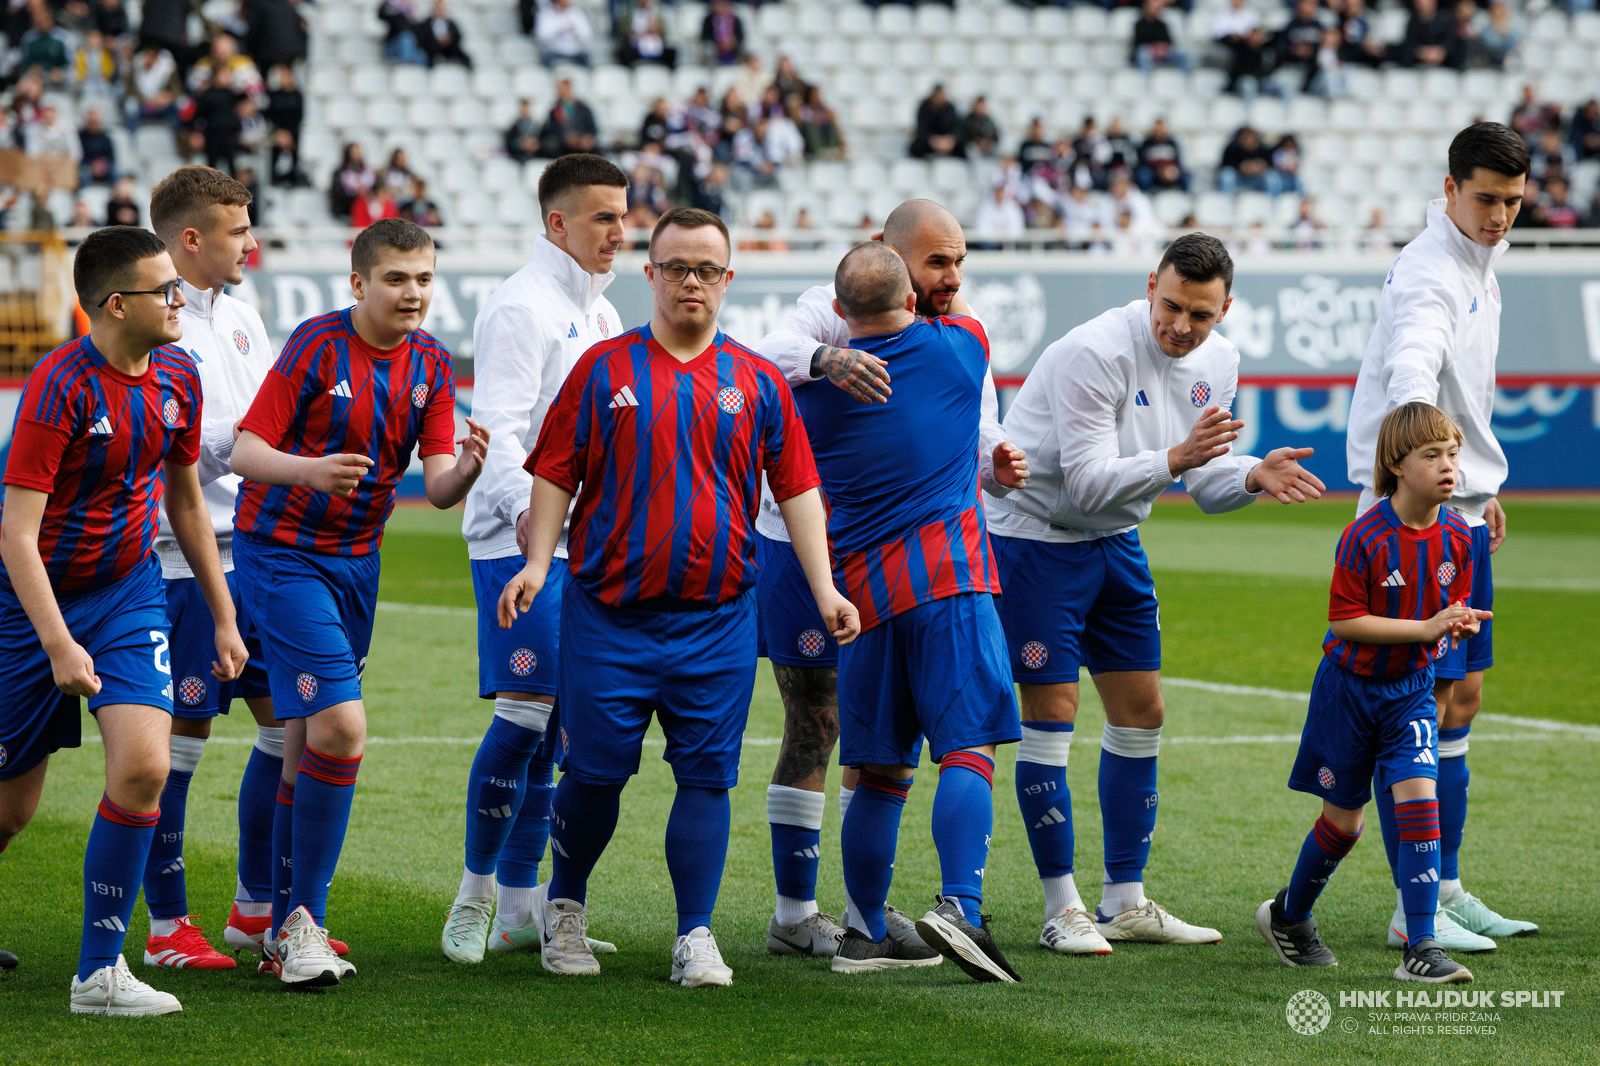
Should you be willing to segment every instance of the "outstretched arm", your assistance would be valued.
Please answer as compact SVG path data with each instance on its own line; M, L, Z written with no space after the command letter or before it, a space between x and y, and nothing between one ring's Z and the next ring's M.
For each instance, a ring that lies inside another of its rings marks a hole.
M481 472L487 455L489 436L488 430L468 417L468 434L454 442L461 450L459 457L442 453L423 457L423 470L426 494L430 504L439 509L448 509L463 500Z
M834 587L827 543L826 516L819 491L812 488L796 496L778 502L798 560L805 574L825 624L839 645L850 643L860 632L859 611Z
M223 570L209 513L202 495L197 465L184 465L168 460L163 463L166 511L175 538L196 579L214 619L214 636L218 657L213 663L212 674L219 681L230 681L239 677L248 658L248 653L237 629L234 605Z
M528 538L527 561L523 569L506 584L498 603L498 620L501 628L509 630L520 613L527 612L542 587L557 546L573 493L542 477L535 475L528 510Z
M265 484L285 485L303 487L341 497L349 497L373 461L364 454L345 453L317 458L291 455L274 448L253 431L243 430L235 444L231 459L231 470L242 477Z

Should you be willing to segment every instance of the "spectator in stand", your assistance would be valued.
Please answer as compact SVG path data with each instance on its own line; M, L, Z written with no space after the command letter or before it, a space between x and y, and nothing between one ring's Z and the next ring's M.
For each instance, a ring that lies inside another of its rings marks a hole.
M916 158L959 155L961 151L961 119L954 105L949 99L943 84L935 84L928 97L921 102L917 110L914 139L908 153Z
M1342 57L1342 39L1339 29L1328 28L1323 31L1322 42L1317 52L1315 72L1307 91L1330 100L1349 96L1349 79L1345 61Z
M768 87L772 84L772 80L765 70L761 57L755 53L746 56L738 73L732 83L732 87L750 108L749 118L753 121L759 112Z
M459 24L450 18L446 0L434 0L430 17L418 23L416 28L418 43L428 58L428 65L432 67L442 62L457 63L471 69L473 65L471 58L463 49Z
M124 225L137 226L141 224L140 207L135 198L135 188L132 176L122 176L115 184L110 198L107 203L105 225Z
M1074 182L1081 184L1086 180L1094 189L1103 190L1109 183L1108 169L1112 162L1113 150L1108 136L1100 130L1096 121L1092 116L1086 116L1078 136L1071 142L1071 156L1065 161L1072 172ZM1058 151L1058 169L1062 161Z
M725 192L730 182L730 167L723 163L717 163L712 166L704 178L696 182L692 206L709 211L721 217L727 205Z
M1111 118L1106 131L1105 158L1103 164L1103 172L1105 176L1105 187L1109 187L1110 180L1118 172L1131 173L1138 163L1138 145L1127 132L1125 122L1122 116L1116 115Z
M179 119L178 101L184 91L178 76L176 63L172 55L164 49L144 48L136 55L130 71L124 99L126 120L130 130L142 122L166 122L176 129Z
M272 68L269 77L270 88L267 97L267 104L262 114L275 129L289 131L297 144L304 116L304 96L298 88L292 67L284 64Z
M81 198L74 201L73 214L69 223L69 228L80 229L88 229L93 228L97 225L94 219L89 205Z
M1225 47L1229 53L1228 78L1224 91L1241 95L1249 98L1255 95L1266 72L1264 53L1268 42L1258 13L1244 0L1230 0L1229 6L1218 11L1213 19L1211 34L1213 39Z
M24 134L24 144L27 155L31 157L64 157L76 171L79 164L82 152L79 134L70 121L53 105L47 104L42 107L38 121L28 126ZM71 187L70 178L60 181L60 187Z
M235 106L235 113L239 123L239 131L237 137L238 151L253 157L266 148L270 134L267 122L261 115L259 105L249 96L241 96Z
M188 58L191 54L187 38L187 22L192 9L190 0L143 0L140 24L137 29L139 47L168 51L174 58L183 60L186 68Z
M1279 176L1279 188L1281 192L1299 193L1301 189L1299 174L1301 163L1301 154L1296 137L1292 134L1285 134L1273 149L1271 159L1273 171Z
M1475 0L1456 0L1452 10L1452 36L1447 64L1458 70L1475 69L1489 69L1497 67L1492 51L1485 41L1483 35L1484 20L1479 18L1481 12Z
M1375 69L1385 61L1387 52L1385 45L1376 38L1367 10L1365 0L1344 0L1339 29L1340 35L1339 57L1345 64L1360 65Z
M1145 236L1159 232L1160 226L1150 199L1136 186L1127 172L1119 170L1112 178L1109 186L1107 203L1113 217L1125 214L1129 216L1129 224L1126 228L1135 236Z
M1002 183L994 186L988 198L981 202L977 210L973 228L979 237L1012 238L1022 237L1026 229L1026 220L1022 207L1011 194L1006 185ZM1002 245L996 241L976 244L975 247L981 250L998 250Z
M1530 176L1540 181L1547 190L1553 178L1568 178L1577 160L1576 153L1571 143L1563 139L1559 126L1545 128L1540 132L1537 142L1531 153Z
M744 55L745 33L742 21L736 13L730 0L713 0L710 10L702 22L700 37L707 60L716 65L732 65L740 62Z
M968 158L993 158L996 153L1000 136L998 128L990 114L986 96L980 95L974 99L970 112L963 120L961 136Z
M598 130L591 108L575 98L570 79L562 78L557 83L557 98L540 130L540 156L551 159L568 154L594 151L598 141Z
M116 170L115 145L105 129L101 111L96 108L88 111L84 126L78 132L80 147L80 185L113 185L117 177Z
M1108 228L1113 221L1109 215L1102 195L1074 182L1069 184L1064 195L1059 200L1056 212L1067 237L1074 247L1081 248L1092 238L1096 231ZM1039 212L1035 211L1035 226L1039 224Z
M1219 191L1230 195L1242 189L1277 195L1282 188L1280 175L1272 168L1272 151L1264 145L1258 132L1249 125L1240 128L1224 150L1217 173L1217 184Z
M74 65L74 81L81 97L107 97L114 98L118 96L117 79L118 64L116 54L106 43L104 36L99 30L91 29L84 36L83 45L76 53Z
M1182 166L1180 148L1169 132L1164 119L1158 117L1154 120L1149 134L1140 146L1138 152L1138 165L1134 173L1139 187L1146 192L1172 190L1189 191L1189 176Z
M1175 48L1169 27L1161 14L1166 0L1143 0L1140 19L1134 24L1130 61L1139 69L1148 73L1159 67L1176 66L1187 73L1192 63L1189 54Z
M91 19L94 27L106 40L115 41L128 35L130 31L130 22L122 0L99 0L92 9ZM147 12L151 5L146 4Z
M799 116L799 130L805 142L807 157L827 161L844 157L846 146L835 113L822 99L820 86L807 86Z
M761 119L753 130L739 115L729 117L724 128L730 132L729 140L731 169L730 178L732 186L736 191L746 191L753 188L771 188L777 185L777 164L766 155L764 141L765 121Z
M379 173L377 184L395 190L397 201L410 191L415 176L409 167L407 155L404 148L398 147L392 151L389 161Z
M1437 0L1413 0L1411 13L1402 43L1398 46L1394 58L1399 65L1407 67L1439 67L1447 65L1454 36L1452 19L1438 11Z
M13 90L11 107L16 127L19 131L38 121L44 104L44 85L37 73L30 71L19 79Z
M21 55L17 65L18 69L25 71L37 69L48 84L56 88L65 87L69 81L76 43L70 34L58 26L51 8L42 3L28 6L33 27L20 38Z
M374 188L369 189L353 202L349 221L352 228L363 229L381 219L399 217L399 207L394 189L381 183Z
M224 66L214 70L195 97L194 128L203 138L207 166L232 174L234 167L234 160L239 150L239 137L243 128L237 108L242 95L233 85L233 68Z
M539 155L540 145L540 126L533 116L531 100L522 99L519 104L518 116L507 130L504 136L505 149L509 157L518 163L525 163Z
M298 141L295 134L286 128L279 128L273 131L269 164L270 183L276 188L296 188L309 187L311 182L300 166L298 151Z
M544 66L551 69L558 63L569 63L587 68L591 66L590 47L593 36L593 30L587 15L570 0L553 0L550 6L539 9L536 32Z
M1549 228L1549 222L1541 183L1535 178L1530 177L1525 183L1523 193L1523 206L1511 224L1513 228L1524 229Z
M1317 52L1321 45L1325 26L1318 12L1317 0L1296 0L1291 19L1275 37L1280 67L1299 67L1303 73L1301 92L1308 91L1317 69Z
M1578 207L1570 201L1570 185L1566 178L1561 176L1552 176L1545 181L1545 191L1542 204L1548 225L1553 228L1577 228L1583 224L1584 218Z
M676 69L677 49L669 44L666 24L658 0L634 0L619 21L618 61L630 68L640 63L664 65L669 69Z
M413 0L381 0L378 17L385 25L384 58L391 63L421 65L427 65L428 59L419 42Z
M358 143L352 142L345 145L340 165L333 176L329 196L330 212L338 219L349 221L354 202L366 195L377 184L377 176L374 170L365 163L363 147Z
M399 212L400 217L426 228L437 227L443 224L438 207L428 196L426 182L420 178L414 178L410 188L409 196L401 206Z
M211 42L208 54L197 61L191 69L188 80L191 92L197 93L203 90L208 81L215 83L217 75L226 70L229 76L228 85L234 92L246 94L256 97L265 94L265 83L252 58L239 53L237 41L230 33L218 33Z
M244 50L254 61L258 68L267 70L280 65L288 66L305 60L308 55L309 28L293 0L248 0Z
M1509 61L1515 57L1526 35L1526 27L1521 16L1513 12L1509 4L1501 0L1494 0L1486 13L1481 13L1479 25L1483 42L1489 51L1496 69L1508 69Z
M791 58L786 55L779 55L775 73L773 77L773 85L777 87L782 98L786 99L792 94L799 94L803 99L812 86L801 78Z
M1576 110L1570 125L1569 142L1576 160L1586 160L1600 158L1600 99L1591 98Z
M663 215L673 204L661 171L649 165L634 166L629 178L629 186L626 193L629 210L642 205L656 216Z
M1521 135L1531 148L1537 141L1541 132L1547 129L1559 129L1561 124L1560 108L1556 104L1538 104L1535 86L1526 83L1523 88L1523 101L1512 112L1507 125Z
M663 97L657 97L652 101L650 109L642 120L637 140L641 147L647 144L665 145L671 129L671 114L669 102Z
M765 123L765 130L761 135L766 155L779 166L792 165L803 162L805 158L805 141L793 119L783 109L774 114L764 115L760 121Z
M1030 124L1027 136L1018 147L1016 158L1024 174L1030 174L1038 168L1048 166L1054 158L1054 148L1046 138L1046 132L1043 120L1035 117Z

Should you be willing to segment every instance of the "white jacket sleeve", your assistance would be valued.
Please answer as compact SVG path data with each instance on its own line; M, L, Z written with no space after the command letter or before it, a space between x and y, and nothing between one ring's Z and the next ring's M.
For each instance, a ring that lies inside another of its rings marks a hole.
M1440 373L1448 359L1454 336L1454 311L1449 289L1442 279L1422 277L1391 295L1394 314L1391 339L1383 364L1381 381L1388 411L1408 402L1419 401L1437 403Z
M504 522L514 524L519 514L528 507L533 479L522 467L536 443L531 429L540 394L548 340L528 311L510 303L500 306L484 324L479 352L493 352L492 359L480 359L473 391L473 418L487 429L491 437L480 481L485 487L489 512Z
M197 470L202 487L224 476L231 474L231 455L235 441L233 434L235 420L224 417L209 417L203 405L201 427L201 441L197 463Z
M829 286L814 286L799 297L795 310L780 328L765 336L756 347L756 351L777 366L792 386L814 381L810 371L813 355L817 348L823 345L845 347L849 341L848 327L832 308L833 295Z
M1181 477L1185 489L1205 514L1217 514L1236 510L1255 502L1261 493L1248 492L1245 486L1250 472L1260 460L1252 456L1228 454L1214 458L1203 466L1185 472ZM1228 378L1216 399L1221 410L1232 411L1238 383L1236 369Z
M1120 456L1117 428L1117 411L1125 389L1107 360L1091 351L1077 359L1060 359L1053 366L1057 379L1051 382L1052 403L1061 450L1064 501L1086 517L1154 495L1176 482L1169 469L1166 449L1139 452L1129 457Z
M984 490L993 496L1003 497L1008 495L1014 490L997 482L994 477L994 448L1007 439L1000 421L997 394L991 370L986 368L982 397L980 432L980 443L978 460L981 483Z

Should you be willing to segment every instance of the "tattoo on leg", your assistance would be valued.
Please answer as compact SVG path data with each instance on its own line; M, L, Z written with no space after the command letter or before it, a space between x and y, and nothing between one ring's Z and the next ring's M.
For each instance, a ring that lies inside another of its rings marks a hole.
M792 787L802 787L813 779L825 778L828 762L839 735L839 722L837 692L837 669L830 667L797 667L773 663L774 674L785 706L785 729L783 742L772 783ZM814 782L820 788L821 779Z

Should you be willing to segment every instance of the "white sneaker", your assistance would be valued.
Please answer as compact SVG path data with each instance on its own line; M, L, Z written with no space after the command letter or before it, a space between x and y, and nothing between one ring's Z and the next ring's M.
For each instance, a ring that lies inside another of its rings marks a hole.
M1442 906L1435 915L1435 926L1434 939L1441 950L1459 953L1483 953L1494 952L1497 948L1496 941L1460 926ZM1406 917L1403 906L1398 903L1390 921L1386 938L1389 948L1404 949L1408 944Z
M1101 955L1113 953L1112 947L1098 931L1086 911L1081 908L1071 908L1061 914L1050 918L1044 922L1039 939L1039 946L1058 953L1070 955Z
M670 980L685 987L727 986L732 984L733 972L724 962L713 935L707 927L700 926L678 937L673 948L673 962Z
M1223 936L1218 930L1191 925L1173 916L1157 903L1146 898L1139 906L1111 917L1102 916L1097 909L1094 921L1095 929L1108 941L1127 941L1172 944L1207 944L1220 942Z
M324 987L338 984L346 967L329 946L326 930L319 926L303 905L295 909L282 924L276 944L280 980L287 984L310 987Z
M554 973L569 975L598 975L601 967L588 945L586 935L587 921L584 905L569 899L546 900L540 894L535 901L543 920L537 923L541 928L541 962L544 969Z
M885 904L884 917L889 936L905 947L918 951L931 949L917 931L915 922L893 906Z
M513 924L506 921L497 913L489 932L486 951L492 952L539 951L542 945L542 933L536 917L532 917L524 924ZM586 942L592 954L615 954L618 950L613 943L586 937ZM542 912L542 901L539 905Z
M75 976L71 982L70 1012L74 1013L107 1016L149 1016L181 1012L181 1005L175 996L153 988L133 976L123 956L119 954L116 964L95 970L87 980L80 982Z
M797 955L832 958L837 954L844 931L832 916L816 912L793 925L781 925L775 915L769 923L766 944L768 951L775 955Z
M458 963L479 963L484 957L492 919L493 899L489 897L473 897L453 903L449 908L441 937L441 947L446 960Z

